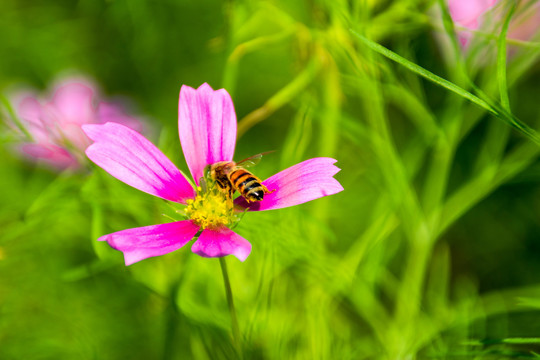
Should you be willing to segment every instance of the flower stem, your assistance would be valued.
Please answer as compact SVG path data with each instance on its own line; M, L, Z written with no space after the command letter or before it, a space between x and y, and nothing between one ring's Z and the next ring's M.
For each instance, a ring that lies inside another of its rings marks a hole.
M224 257L220 257L219 259L223 276L226 295L230 313L231 319L231 323L233 339L233 344L240 358L242 358L242 355L240 343L240 335L238 322L234 305L234 302L227 269L226 261Z

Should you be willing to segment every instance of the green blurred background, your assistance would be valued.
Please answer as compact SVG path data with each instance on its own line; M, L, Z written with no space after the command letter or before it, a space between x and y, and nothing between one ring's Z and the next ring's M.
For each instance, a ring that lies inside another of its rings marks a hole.
M448 37L437 14L438 2L405 0L393 1L257 1L3 0L0 4L0 88L7 97L11 89L22 84L46 92L57 76L68 73L85 74L99 82L105 96L123 95L133 100L134 112L152 124L154 141L183 171L187 171L177 136L177 104L180 85L225 87L233 97L241 129L235 159L274 149L255 169L262 179L298 162L316 156L334 157L342 171L336 176L346 190L340 194L292 208L245 216L236 231L253 244L252 254L244 263L227 258L242 337L242 352L245 359L297 359L530 358L540 351L540 241L540 179L539 146L483 109L423 79L370 50L350 28L472 92L472 81L494 105L499 102L495 39L485 39L475 45L489 50L482 62L466 54L457 57L440 39ZM81 172L57 174L38 165L26 163L10 151L14 136L3 129L0 159L0 359L227 359L236 357L231 340L230 321L218 259L201 259L187 248L125 268L121 254L94 239L109 232L168 221L162 214L171 212L165 203L121 183L96 167ZM511 113L532 127L538 125L539 64L537 43L517 46L507 68Z

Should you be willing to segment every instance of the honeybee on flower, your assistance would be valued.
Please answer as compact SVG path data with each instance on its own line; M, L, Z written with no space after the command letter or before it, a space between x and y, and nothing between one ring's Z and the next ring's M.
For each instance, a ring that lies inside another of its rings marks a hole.
M195 187L158 148L137 132L122 125L114 123L99 125L84 125L83 130L94 143L87 148L86 154L95 163L116 178L137 189L172 202L185 205L182 211L186 216L185 220L124 230L103 236L97 240L108 241L110 246L123 252L126 266L150 257L167 254L180 248L196 237L191 250L202 257L219 257L233 255L243 262L251 252L251 244L241 236L229 229L239 220L238 214L247 211L271 210L296 205L342 191L344 187L333 177L340 169L333 165L337 161L330 158L316 158L307 160L282 171L261 182L256 178L257 183L264 189L261 199L251 203L242 195L233 200L229 190L223 192L224 188L233 184L224 183L224 172L228 182L233 171L222 170L223 163L235 170L233 159L236 140L236 117L231 97L224 89L215 91L206 83L195 89L185 85L181 87L179 103L179 136L184 155L194 182ZM220 174L215 178L210 177L210 181L202 181L212 168ZM246 195L252 184L246 183L241 192Z
M263 157L262 153L247 158L237 163L233 161L223 161L208 166L207 170L210 176L211 180L217 183L219 187L228 193L231 198L236 190L242 195L247 202L263 201L264 194L273 192L261 184L261 180L251 172L246 169L256 164Z

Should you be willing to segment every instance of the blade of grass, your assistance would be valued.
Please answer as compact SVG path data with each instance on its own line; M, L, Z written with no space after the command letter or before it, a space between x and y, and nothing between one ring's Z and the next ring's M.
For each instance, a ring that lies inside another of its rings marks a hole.
M363 43L372 50L380 54L414 72L428 80L462 97L483 108L509 125L515 128L537 144L540 145L540 137L536 131L503 109L473 94L459 86L441 77L436 75L420 66L400 56L392 51L377 43L370 40L351 29L350 31Z
M381 45L352 30L350 30L359 40L371 49L376 52L401 65L410 70L442 87L447 89L485 109L496 116L499 115L497 111L485 101L476 96L453 83L443 78L438 76L418 65L404 58Z
M510 22L514 13L516 9L516 2L514 2L508 13L505 19L498 41L497 71L497 79L498 81L501 105L506 111L510 112L510 105L508 93L507 80L506 68L507 52L506 39Z

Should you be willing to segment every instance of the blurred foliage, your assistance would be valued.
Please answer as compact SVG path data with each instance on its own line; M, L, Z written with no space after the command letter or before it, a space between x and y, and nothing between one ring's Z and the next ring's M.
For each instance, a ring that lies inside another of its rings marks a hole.
M336 158L341 171L337 176L345 192L293 208L247 215L235 230L253 244L253 251L244 264L227 258L242 337L242 350L246 359L295 359L532 358L539 355L540 307L539 179L538 146L495 116L462 96L469 92L508 117L538 128L539 42L520 44L484 36L463 53L442 21L441 1L406 0L326 1L255 1L3 0L0 4L0 87L6 96L21 85L43 90L59 75L74 72L95 77L107 95L126 95L135 101L138 112L154 122L156 143L184 172L188 172L177 137L177 104L180 85L224 87L232 94L240 126L235 159L274 149L255 169L261 179L304 159L322 155ZM125 267L120 253L94 240L105 233L168 221L168 204L124 185L96 167L83 172L55 174L38 165L25 163L13 154L10 134L2 134L0 192L0 359L235 359L230 332L230 320L218 260L201 258L185 249ZM453 94L372 50L350 29L464 90ZM512 55L498 53L502 46Z

